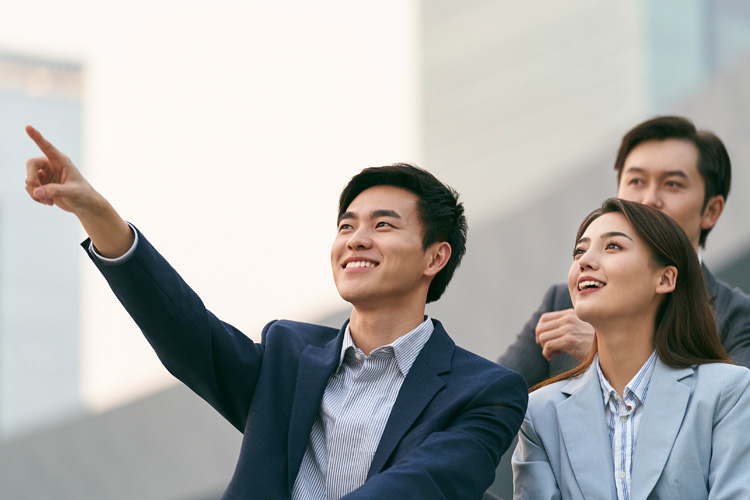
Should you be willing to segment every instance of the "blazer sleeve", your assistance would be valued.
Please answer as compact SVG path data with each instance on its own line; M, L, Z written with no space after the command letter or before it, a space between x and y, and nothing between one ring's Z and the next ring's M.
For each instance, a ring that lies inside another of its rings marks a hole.
M743 366L750 368L750 297L738 288L733 288L717 279L718 294L713 305L718 327L719 327L722 343L733 361Z
M526 383L519 374L505 370L504 375L490 383L473 398L459 415L442 431L433 432L419 445L387 469L369 478L363 486L345 496L342 500L380 500L386 498L408 498L412 500L479 500L493 481L495 469L503 452L508 448L521 423L528 399Z
M168 371L184 383L210 404L240 431L244 430L250 402L258 375L263 349L234 327L221 321L208 310L197 295L139 231L138 243L133 254L123 262L111 264L102 261L88 252L89 240L84 241L82 245L117 297L141 330Z
M712 452L709 469L709 500L750 498L750 481L747 476L750 469L750 440L747 433L750 428L750 370L744 369L739 376L725 379L719 404L714 413L712 440Z
M549 312L567 309L572 307L567 285L558 284L550 287L546 293L539 308L534 312L514 341L508 348L505 353L498 358L497 363L523 375L530 387L539 383L551 376L562 372L576 365L579 361L564 352L549 361L543 356L541 345L536 342L536 327L542 314Z
M514 500L561 500L561 494L545 446L536 431L530 409L526 412L518 437L518 443L512 457Z

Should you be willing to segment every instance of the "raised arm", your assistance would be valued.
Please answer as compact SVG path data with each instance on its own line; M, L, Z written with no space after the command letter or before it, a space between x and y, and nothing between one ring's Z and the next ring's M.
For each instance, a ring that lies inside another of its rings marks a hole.
M43 137L41 133L28 125L25 130L42 152L44 156L28 159L27 164L26 190L34 201L50 206L55 205L65 211L73 213L77 217L99 253L104 257L115 258L125 254L135 241L133 232L108 201L92 187L75 166L70 159Z

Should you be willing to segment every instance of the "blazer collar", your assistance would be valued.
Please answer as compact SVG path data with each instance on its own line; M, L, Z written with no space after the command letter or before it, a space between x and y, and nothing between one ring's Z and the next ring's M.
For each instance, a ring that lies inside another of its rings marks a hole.
M705 264L700 264L704 275L707 290L712 301L715 301L718 294L718 286L716 277L709 271Z
M570 396L557 405L558 421L570 464L584 498L616 498L612 452L605 418L601 389L596 371L593 365L579 377L572 379L561 388L561 392ZM645 403L633 459L632 500L646 500L660 477L680 428L690 397L692 387L683 380L695 374L693 368L671 368L657 358L649 387L648 399Z
M348 323L348 319L339 331L338 335L328 342L320 346L311 344L305 347L299 358L296 386L290 417L288 444L288 476L289 492L292 489L302 461L314 422L317 416L326 386L338 363L342 347L344 332Z
M584 498L617 498L614 480L614 467L609 436L604 414L604 408L601 388L595 368L592 364L581 376L572 379L561 387L561 392L569 396L557 405L558 422L562 439L569 462L579 488Z
M644 406L633 458L632 500L646 500L656 484L671 452L672 447L682 424L692 390L689 384L684 380L694 374L694 368L672 368L663 363L661 359L657 359L657 363L654 370L649 387L648 398Z
M368 472L368 478L382 470L399 443L428 404L445 384L440 375L450 371L452 358L455 344L446 332L439 321L433 319L434 329L430 338L419 353L403 383L393 407L379 444Z

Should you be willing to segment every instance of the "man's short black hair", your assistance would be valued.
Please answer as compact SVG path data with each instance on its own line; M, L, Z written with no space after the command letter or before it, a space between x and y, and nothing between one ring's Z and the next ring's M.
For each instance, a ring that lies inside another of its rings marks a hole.
M617 181L619 186L625 161L630 152L638 145L647 141L655 140L678 139L688 141L695 145L699 153L698 170L705 183L705 191L702 211L706 208L708 201L716 195L722 195L726 202L731 184L731 164L729 156L723 143L715 134L704 130L697 130L694 124L688 119L677 116L661 116L646 121L634 127L623 137L621 145L617 155L614 167L617 172ZM699 245L704 248L707 236L711 229L701 230Z
M467 225L463 204L458 201L459 195L455 190L439 181L435 176L423 169L407 163L399 163L387 166L366 168L352 178L343 190L339 201L338 216L341 217L355 198L368 188L385 185L396 187L409 191L418 197L417 210L424 230L422 241L425 250L435 242L448 242L452 251L449 261L442 270L435 275L430 285L427 296L428 303L439 299L450 281L464 254L466 247Z

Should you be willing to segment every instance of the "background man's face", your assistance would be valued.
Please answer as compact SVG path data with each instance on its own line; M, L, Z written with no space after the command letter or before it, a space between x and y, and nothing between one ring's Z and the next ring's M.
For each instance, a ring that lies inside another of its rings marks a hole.
M625 159L618 189L618 197L626 200L638 202L651 206L669 215L682 227L697 250L701 231L712 226L702 209L705 195L705 182L698 170L699 151L694 144L688 141L676 139L646 141L634 147Z

